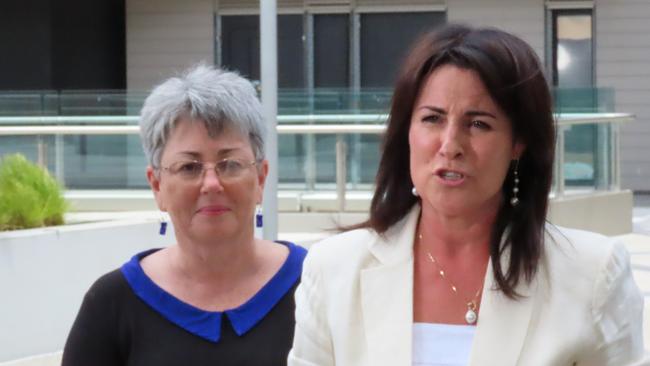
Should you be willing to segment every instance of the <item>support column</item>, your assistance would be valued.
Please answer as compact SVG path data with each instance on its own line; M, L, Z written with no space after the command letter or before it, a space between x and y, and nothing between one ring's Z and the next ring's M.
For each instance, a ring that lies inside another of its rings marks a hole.
M276 0L260 0L260 31L261 83L261 98L264 117L268 125L266 149L266 156L269 162L269 171L266 181L263 204L264 218L263 237L268 240L277 240L278 203L277 205L278 166L277 127L277 9Z

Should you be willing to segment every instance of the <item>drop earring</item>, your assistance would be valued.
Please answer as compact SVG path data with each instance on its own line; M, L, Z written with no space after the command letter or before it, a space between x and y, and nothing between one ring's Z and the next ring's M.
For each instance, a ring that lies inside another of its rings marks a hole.
M263 226L263 215L262 211L261 206L258 205L256 211L255 220L255 224L256 228L262 228Z
M518 167L519 163L519 159L516 159L515 162L514 174L514 178L513 189L512 188L513 195L510 201L511 206L516 207L519 203L518 195L519 189Z
M161 213L160 218L160 220L159 235L165 236L167 229L167 223L163 215Z
M260 205L259 204L256 208L254 224L254 236L260 238L264 237L263 236L263 214L262 209Z

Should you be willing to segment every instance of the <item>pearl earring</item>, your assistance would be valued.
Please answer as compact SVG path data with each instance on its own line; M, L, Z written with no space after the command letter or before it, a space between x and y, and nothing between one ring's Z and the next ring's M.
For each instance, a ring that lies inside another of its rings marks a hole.
M419 194L416 189L415 187L416 186L412 187L411 192L413 196L418 197L419 197Z
M510 201L511 206L516 207L519 203L518 195L519 189L519 184L518 171L519 159L517 159L516 161L515 159L514 178L514 182L512 192L513 190L513 196Z

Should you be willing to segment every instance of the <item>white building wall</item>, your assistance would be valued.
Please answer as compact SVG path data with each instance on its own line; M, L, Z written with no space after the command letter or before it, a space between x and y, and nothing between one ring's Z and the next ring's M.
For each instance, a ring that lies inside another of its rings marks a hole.
M474 26L487 26L496 27L519 36L533 47L542 61L544 54L544 43L545 35L544 24L545 10L543 0L447 0L447 18L449 22L458 22Z
M214 5L212 0L126 0L127 89L131 91L147 91L162 80L171 76L198 62L213 63L214 55L214 42L213 9Z
M637 121L621 125L621 178L623 187L639 191L650 191L650 17L650 0L598 0L595 7L596 77L598 87L615 87L616 111L634 113Z

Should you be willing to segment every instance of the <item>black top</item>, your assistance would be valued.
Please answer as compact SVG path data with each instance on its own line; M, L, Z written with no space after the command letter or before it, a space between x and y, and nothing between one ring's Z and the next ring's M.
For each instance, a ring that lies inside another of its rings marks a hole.
M146 276L140 265L140 259L157 250L146 251L135 256L120 269L110 272L96 281L86 294L65 346L62 366L147 365L163 366L168 365L286 365L287 356L293 340L294 320L294 306L293 294L298 283L306 250L291 243L282 243L289 247L289 256L280 269L260 291L245 303L236 308L222 312L210 312L199 309L181 301L163 290Z

